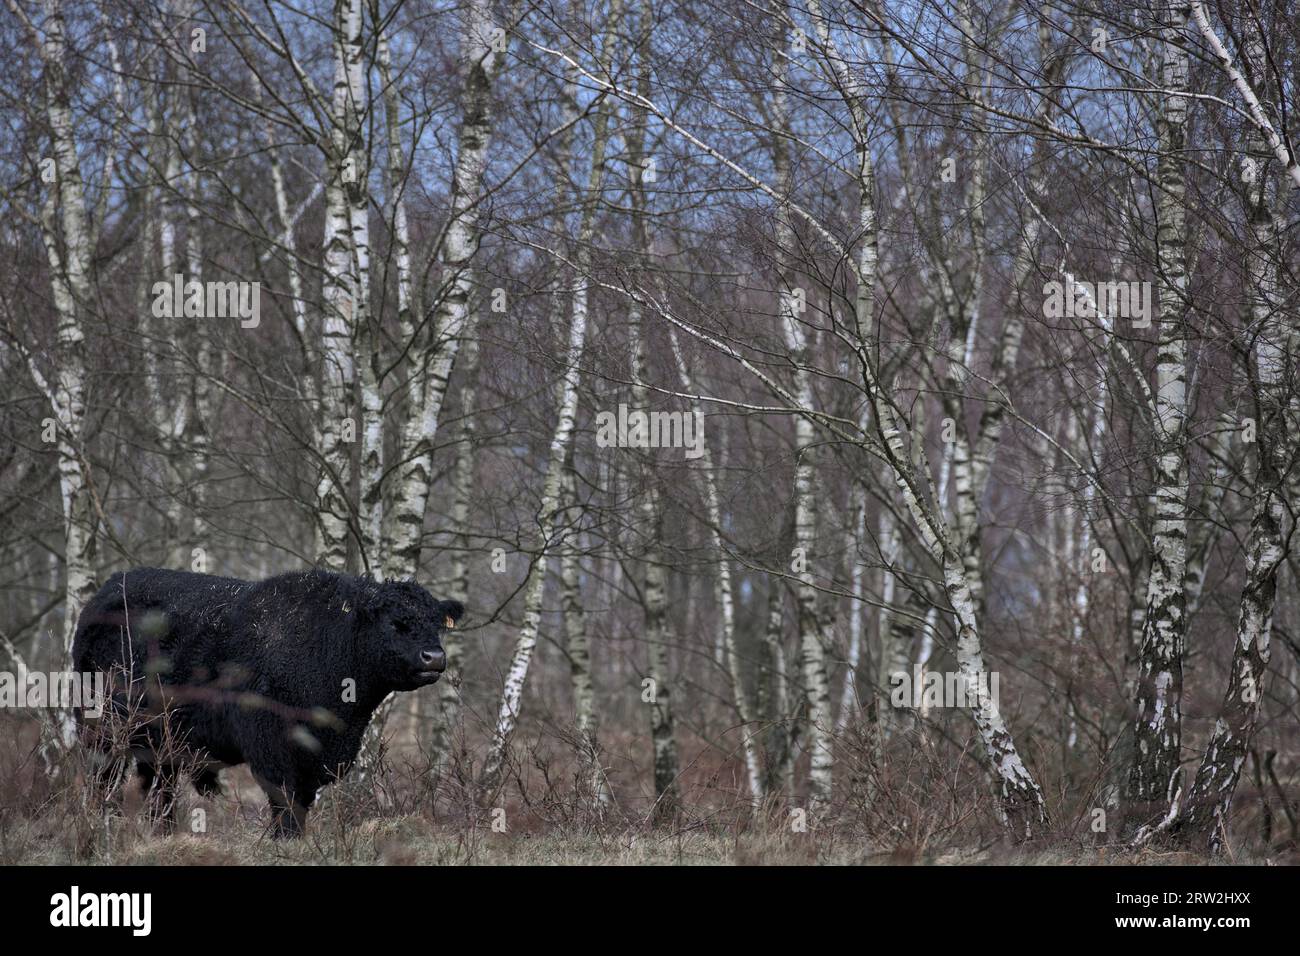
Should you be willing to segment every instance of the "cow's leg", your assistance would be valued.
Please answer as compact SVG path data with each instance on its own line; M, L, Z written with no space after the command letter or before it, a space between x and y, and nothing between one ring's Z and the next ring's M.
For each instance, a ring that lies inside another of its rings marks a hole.
M266 794L271 811L271 836L275 839L295 838L301 836L304 830L310 800L304 789L292 782L278 782L284 775L254 771L255 778ZM314 790L309 796L314 798Z
M220 796L222 792L217 769L208 767L193 772L192 781L197 791L203 796Z

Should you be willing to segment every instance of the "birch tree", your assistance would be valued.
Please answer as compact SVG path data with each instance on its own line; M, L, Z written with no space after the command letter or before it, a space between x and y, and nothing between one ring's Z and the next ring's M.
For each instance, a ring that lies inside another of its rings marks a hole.
M487 796L495 792L500 784L510 741L518 720L523 691L539 634L548 559L557 541L557 520L563 508L561 494L566 459L569 455L577 411L582 360L588 329L591 260L598 205L604 180L605 155L609 139L609 112L601 106L594 115L590 162L581 209L567 345L562 357L563 372L556 391L557 419L551 439L538 516L537 550L531 562L524 589L523 617L506 677L493 735L478 782L480 794ZM621 0L614 0L602 45L598 70L608 75L623 13Z
M350 532L358 525L351 495L353 444L357 428L354 400L356 356L354 349L368 291L361 287L361 259L368 254L363 212L368 202L366 157L361 138L361 118L365 110L362 0L336 0L334 15L334 72L327 154L326 209L323 264L322 385L320 392L320 428L322 472L317 484L318 508L315 553L319 566L340 572L347 569ZM373 436L364 442L370 449ZM368 393L375 383L367 382Z
M673 721L669 647L673 637L668 611L667 572L661 545L663 517L658 486L652 468L646 486L639 498L639 520L645 543L642 550L644 625L650 664L646 678L651 682L650 721L653 753L656 819L669 820L677 813L680 804L679 761ZM629 190L634 253L643 263L649 248L646 223L646 183L653 158L646 155L648 115L644 109L634 107L631 128L625 136L631 181ZM633 359L634 379L632 389L633 407L649 413L649 347L643 325L643 311L639 302L631 300L628 312L628 333ZM639 39L638 90L648 92L651 65L648 58L652 25L652 5L645 0L639 5ZM617 25L621 6L613 7L610 21Z
M1246 567L1227 686L1214 728L1183 806L1171 808L1179 840L1185 844L1203 842L1213 854L1225 847L1227 819L1234 793L1258 720L1263 686L1271 654L1271 633L1277 594L1277 578L1285 553L1284 476L1293 459L1295 415L1289 414L1288 343L1295 340L1296 327L1282 296L1278 259L1280 224L1275 210L1276 193L1266 124L1251 124L1240 172L1249 235L1244 266L1247 289L1246 334L1251 345L1248 355L1254 394L1256 467L1250 486L1253 511L1246 547ZM1243 56L1249 76L1259 80L1266 76L1266 53L1260 24L1255 20L1247 25ZM1194 14L1203 31L1209 28L1205 13L1198 3Z
M25 28L43 67L44 112L49 132L55 181L43 184L39 223L48 264L56 323L52 368L47 370L11 327L8 331L24 358L37 388L48 403L55 428L60 496L63 516L65 581L60 661L69 660L79 612L97 590L96 569L99 518L95 508L86 445L88 372L86 323L94 308L93 241L75 134L76 124L72 109L73 86L68 73L66 27L61 0L42 0L40 23L33 22L15 0L10 0L9 7ZM62 745L71 745L73 732L70 712L61 712L59 732Z
M809 801L812 809L820 809L831 797L833 765L832 718L824 636L821 630L812 566L824 557L816 555L817 520L814 454L814 420L801 415L795 418L796 469L794 478L795 526L791 566L798 578L796 589L802 674L807 708L807 735L810 754ZM786 102L787 51L785 42L775 50L773 103L774 125L772 151L778 203L775 213L780 326L793 368L795 396L801 408L810 409L814 406L807 330L800 315L807 306L806 289L800 287L789 262L796 244L795 227L789 207L794 181L787 141L792 134Z
M1142 644L1139 652L1134 751L1126 795L1134 827L1166 809L1177 798L1180 786L1182 662L1186 623L1184 581L1186 559L1188 475L1185 454L1186 404L1186 347L1183 315L1187 307L1186 224L1184 154L1188 111L1188 56L1185 46L1189 9L1181 0L1171 0L1160 6L1160 111L1156 119L1158 192L1156 197L1159 321L1154 437L1156 460L1155 509Z
M493 80L505 57L504 32L493 26L485 0L470 0L466 7L460 54L463 80L458 150L452 178L450 207L443 235L439 260L441 283L428 337L417 339L406 389L406 410L393 471L392 494L382 520L382 538L386 545L383 574L388 578L413 577L418 569L426 509L433 479L432 451L450 378L467 326L471 285L471 261L479 246L483 196L494 125ZM403 332L415 336L409 325Z

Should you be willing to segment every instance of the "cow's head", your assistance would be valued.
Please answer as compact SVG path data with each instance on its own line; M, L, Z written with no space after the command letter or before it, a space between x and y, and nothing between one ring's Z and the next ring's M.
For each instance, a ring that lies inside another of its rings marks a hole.
M388 684L397 690L411 690L437 681L445 672L447 660L442 640L445 631L453 628L464 613L464 606L458 601L438 601L414 581L392 581L376 585L363 603L362 617L370 636L369 646L378 659L374 662Z

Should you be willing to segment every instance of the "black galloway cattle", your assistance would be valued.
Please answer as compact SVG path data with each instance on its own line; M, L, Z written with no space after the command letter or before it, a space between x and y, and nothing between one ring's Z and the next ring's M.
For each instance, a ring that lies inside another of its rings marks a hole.
M441 637L464 613L460 602L436 600L414 581L383 582L322 571L291 572L259 582L150 568L116 573L82 611L72 650L78 672L107 672L114 681L110 712L125 728L129 754L135 757L154 812L170 820L176 778L183 768L204 793L219 789L217 770L246 762L270 800L276 836L298 835L319 788L345 774L357 756L364 732L376 708L390 692L412 690L438 680L447 665ZM89 743L109 756L101 773L101 783L121 774L127 755L105 733L108 724L86 720L82 729Z

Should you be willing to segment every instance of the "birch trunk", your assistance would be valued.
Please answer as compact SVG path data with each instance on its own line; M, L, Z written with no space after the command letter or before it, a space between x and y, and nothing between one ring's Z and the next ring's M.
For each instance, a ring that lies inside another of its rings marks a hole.
M204 519L211 454L209 424L213 419L215 407L215 391L211 382L216 371L213 366L214 350L210 329L198 328L195 356L196 373L193 377L191 400L193 407L187 417L187 430L190 473L187 478L189 522L184 534L185 559L190 561L192 548L202 544L205 527ZM187 253L187 278L201 282L203 273L203 229L200 205L203 189L202 158L197 155L199 120L194 103L195 91L191 90L185 94L185 127L182 138L187 156L188 172L186 183Z
M899 529L892 510L887 507L881 510L879 535L882 570L882 596L878 622L879 648L877 679L877 715L882 741L888 741L901 724L903 713L893 707L891 696L891 678L895 673L911 674L911 648L914 637L914 629L909 618L900 618L896 612L898 571L901 554Z
M480 243L480 205L494 125L492 82L503 56L492 48L490 11L484 0L469 0L461 57L465 77L462 94L463 112L452 182L451 206L441 253L442 285L432 324L432 341L415 356L407 387L407 417L401 432L392 498L382 518L382 537L387 547L383 569L386 577L414 577L419 565L425 515L432 479L432 450L451 373L469 321L470 265Z
M723 541L721 504L711 450L705 441L699 463L705 498L711 543L717 555L717 570L715 578L715 597L719 610L721 634L720 639L732 691L732 701L740 724L741 742L751 800L756 804L764 798L765 792L759 747L761 730L755 723L755 712L744 684L741 660L735 629L735 606L730 564ZM683 391L695 395L694 383L675 331L669 328L670 341ZM691 413L703 422L703 412L699 399L692 399Z
M335 0L334 80L330 122L323 275L322 384L320 395L321 474L317 484L316 564L339 573L348 569L349 538L356 512L351 497L352 448L356 427L354 414L355 362L354 348L360 299L354 245L356 224L353 220L354 196L364 192L365 159L357 110L361 92L362 8L360 0Z
M575 723L582 759L586 767L584 775L598 814L609 802L609 793L601 760L598 733L598 721L591 667L586 615L581 588L581 572L577 529L571 526L561 546L561 607L574 703ZM577 512L576 484L572 470L567 470L563 482L563 494L568 508Z
M837 735L844 731L860 708L857 678L863 640L863 609L859 602L863 590L864 568L857 554L859 544L865 537L865 491L861 485L855 485L853 491L853 518L847 538L849 545L847 552L850 565L849 641L845 665L845 673L835 730Z
M565 370L559 388L559 414L551 442L547 469L538 516L539 545L525 582L523 620L507 673L493 738L479 781L480 790L486 797L496 790L500 782L510 738L517 724L522 692L538 637L548 557L554 546L557 517L562 507L560 496L565 463L576 418L581 359L587 330L586 277L579 274L573 298L573 312L565 358Z
M664 822L674 819L680 807L679 758L674 731L669 653L669 646L673 637L668 615L667 574L662 552L662 514L656 476L647 456L644 460L646 484L638 500L639 523L647 538L643 554L644 584L643 593L645 639L649 647L649 677L654 687L650 711L655 790L654 819ZM644 109L637 109L626 141L631 176L630 193L634 252L643 261L649 245L646 231L645 150L648 116ZM628 311L628 336L634 364L632 397L634 408L649 413L649 358L641 305L634 300ZM638 92L643 98L649 94L650 61L643 52L638 67ZM640 46L643 51L649 46L650 3L640 3Z
M858 193L857 223L859 237L854 315L857 341L864 345L874 339L875 286L879 254L877 223L875 208L875 176L868 133L869 121L864 82L847 66L817 0L808 0L808 11L828 62L832 78L848 111L855 149L856 165L854 171ZM852 588L849 660L836 730L842 730L850 713L857 706L856 671L861 645L862 610L857 603L862 580L861 567L854 554L852 559ZM865 493L861 485L855 485L856 513L850 539L864 531ZM777 167L778 185L783 189L782 174L789 174ZM828 763L826 785L829 789L831 770ZM821 678L827 677L823 664Z
M1129 825L1135 827L1165 813L1177 799L1181 786L1180 757L1181 733L1182 661L1185 630L1186 511L1188 478L1184 452L1186 349L1183 316L1187 295L1184 150L1186 146L1187 97L1188 67L1185 30L1190 10L1180 0L1168 0L1162 6L1160 83L1165 97L1156 123L1158 140L1157 249L1160 269L1158 291L1160 316L1155 424L1156 466L1155 509L1145 615L1138 667L1134 751L1127 789Z
M770 700L760 700L758 709L768 726L767 760L763 788L764 794L769 797L779 794L792 797L795 716L791 707L786 653L783 641L783 610L782 589L779 578L772 577L769 586L767 622L764 631L759 677L760 697L766 696L763 691L770 686Z
M361 0L347 0L356 6L356 40L349 39L347 50L347 81L351 118L348 128L357 130L350 138L351 176L346 186L351 264L352 333L354 351L358 354L360 405L357 509L361 568L381 578L382 574L383 448L383 398L380 379L385 363L380 332L371 317L370 298L371 255L369 217L369 151L363 138L369 125L369 76L361 43L362 19Z
M469 560L471 541L469 530L470 503L474 485L476 450L477 373L479 348L471 319L460 359L466 382L461 392L461 446L455 462L452 483L451 526L457 531L457 542L451 553L449 594L452 599L469 604ZM438 711L433 716L430 749L435 766L441 766L454 749L461 708L461 670L464 660L463 639L454 638L443 643L448 665L443 678L434 688ZM412 695L414 708L421 695Z
M671 681L668 648L670 637L667 615L668 602L665 567L656 559L646 564L644 588L645 622L645 639L649 646L650 657L647 675L653 683L650 703L655 792L656 796L652 817L657 822L672 822L681 809L681 798L678 780L679 766L671 704ZM655 537L661 533L661 513L656 512L649 530Z
M1230 806L1256 727L1271 648L1271 633L1279 570L1284 559L1285 497L1284 474L1295 444L1286 421L1287 330L1281 320L1286 308L1279 284L1278 222L1272 210L1274 189L1267 177L1268 144L1259 126L1252 126L1242 172L1251 240L1246 259L1250 335L1255 366L1258 459L1253 483L1254 509L1246 550L1246 583L1243 587L1228 685L1216 723L1176 828L1182 843L1207 842L1210 853L1222 852ZM1265 51L1257 25L1248 25L1244 57L1251 77L1265 76Z
M809 809L818 810L831 799L833 766L832 719L824 637L821 630L812 570L817 521L813 460L815 436L813 420L802 414L795 418L795 445L797 460L794 482L795 518L794 549L796 570L800 654L807 707L807 737L810 754ZM772 95L776 132L771 150L779 200L776 210L776 247L781 329L794 371L794 391L801 408L811 410L815 404L808 364L809 348L807 333L798 313L807 300L796 293L794 274L790 262L797 239L789 206L793 192L793 178L787 138L792 131L784 86L787 81L786 53L784 45L776 50L776 87Z
M596 213L602 187L609 126L607 109L599 108L595 115L591 158L579 232L568 341L564 356L564 371L557 390L558 417L551 441L547 468L538 515L538 548L525 582L523 618L507 674L493 736L478 783L480 794L486 798L496 791L500 783L511 737L517 724L522 694L538 636L548 559L554 544L557 517L562 507L561 494L564 472L575 424L579 395L580 369L587 333L591 259ZM613 0L601 57L604 70L608 69L622 14L622 0Z
M43 64L45 104L57 181L44 190L41 212L42 237L50 267L52 298L56 313L55 365L52 379L48 379L31 352L22 350L32 378L49 403L56 424L58 473L64 532L65 592L62 642L57 659L69 667L72 643L80 611L96 592L95 568L97 523L84 447L85 441L87 371L84 320L92 306L90 225L76 146L66 63L67 45L63 13L60 0L43 0L44 19L38 30L12 0L9 7L26 23ZM75 740L75 725L70 711L60 710L56 716L57 739L46 742L68 748Z
M919 532L923 544L942 569L945 592L954 612L957 626L957 661L971 704L971 714L996 786L1001 819L1015 837L1031 839L1046 822L1046 811L1041 790L1021 759L1013 738L992 696L979 690L989 687L980 638L975 596L966 575L965 563L938 511L927 507L893 406L883 394L870 363L863 363L865 392L871 399L882 450L895 476L897 486Z

